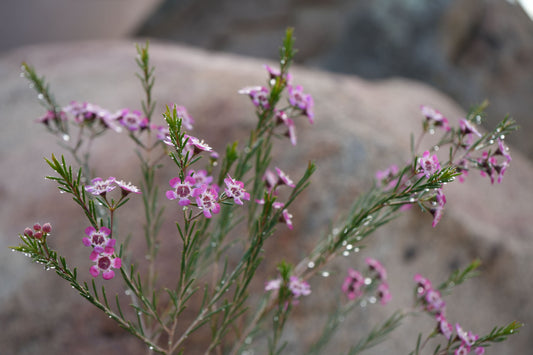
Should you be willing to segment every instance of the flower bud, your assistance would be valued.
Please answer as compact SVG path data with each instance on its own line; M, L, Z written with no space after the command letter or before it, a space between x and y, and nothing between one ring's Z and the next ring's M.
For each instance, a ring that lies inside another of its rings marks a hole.
M39 223L35 223L33 227L34 230L36 231L40 231L42 227L41 226Z
M45 233L50 233L52 229L51 224L49 223L45 223L42 227L42 231Z
M33 237L33 232L28 226L26 229L25 227L24 234L25 236L29 237Z
M34 235L35 238L37 239L41 239L43 235L41 231L37 231Z

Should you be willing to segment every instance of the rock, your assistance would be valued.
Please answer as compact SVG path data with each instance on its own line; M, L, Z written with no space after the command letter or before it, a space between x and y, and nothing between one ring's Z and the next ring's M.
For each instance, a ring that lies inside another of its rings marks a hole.
M414 0L385 0L363 1L343 0L285 1L233 0L222 3L214 0L200 2L167 0L164 4L139 30L137 34L199 46L203 48L276 59L280 34L288 27L294 27L300 50L297 60L301 63L336 72L352 74L369 79L380 79L399 76L423 81L451 96L463 107L469 108L487 99L492 103L489 109L490 123L494 124L508 114L512 114L523 128L523 132L533 130L531 97L533 93L533 22L518 4L499 0L438 0L434 1ZM533 143L526 134L517 134L509 140L530 158L533 158Z
M20 61L27 61L46 77L60 103L86 100L113 110L125 107L138 108L142 93L136 78L135 49L131 43L117 41L103 42L96 41L21 48L0 58L0 105L4 119L0 143L0 168L0 193L2 200L0 219L0 278L0 322L8 325L0 335L0 341L6 354L84 354L120 352L145 354L143 346L94 309L52 272L44 272L21 255L9 252L7 246L17 244L16 235L33 222L51 221L54 229L52 243L86 279L90 280L88 251L80 242L86 224L70 199L57 193L54 184L41 178L51 173L42 159L54 152L61 153L43 127L32 122L44 113L33 92L19 76ZM491 186L487 180L473 175L466 184L452 184L446 188L448 199L444 217L436 229L431 228L431 217L413 210L376 232L368 241L368 249L330 265L330 278L317 277L311 280L313 294L301 302L286 332L289 343L286 353L305 354L307 345L319 332L327 310L333 306L347 267L361 267L365 256L372 256L382 260L389 271L393 300L390 305L367 307L347 317L331 349L344 351L374 323L383 319L397 308L410 306L414 273L421 272L438 284L453 268L464 267L477 256L484 262L483 275L460 287L448 300L448 318L478 333L488 332L493 325L502 325L516 319L527 324L533 322L533 310L527 305L533 292L533 285L526 282L533 267L529 205L533 199L533 167L529 161L513 150L513 162L501 185ZM295 230L289 231L282 226L266 247L266 263L255 281L254 297L262 291L263 281L276 275L275 264L283 259L296 263L327 230L327 223L336 220L346 206L370 185L375 171L408 158L410 132L417 131L421 118L418 105L427 104L437 108L454 122L465 113L448 97L421 83L400 79L371 82L354 77L294 67L293 78L315 97L316 123L311 127L304 119L297 122L299 144L294 149L283 139L276 146L275 164L295 177L302 173L308 160L315 160L319 168L300 203L293 207ZM155 97L159 105L155 117L162 122L160 114L162 105L176 103L185 105L196 121L194 132L220 152L228 141L242 139L254 122L253 108L247 97L236 94L239 88L265 83L263 61L177 46L151 43L151 56L156 68ZM136 183L140 179L133 147L125 136L111 134L95 144L93 159L97 175L119 177ZM385 343L371 350L367 354L409 353L414 347L418 331L433 328L433 321L424 316L409 320ZM141 200L133 198L126 210L120 211L119 228L125 234L131 229L133 254L143 260L144 238L135 232ZM177 265L175 228L170 221L162 227L161 270L174 270ZM523 334L494 347L492 353L526 354L533 345L533 341ZM176 172L169 166L157 177L163 187ZM117 282L108 282L110 296L116 292L127 302ZM201 341L188 344L191 353L205 351ZM161 280L172 280L172 272L161 272ZM165 202L169 214L176 205Z

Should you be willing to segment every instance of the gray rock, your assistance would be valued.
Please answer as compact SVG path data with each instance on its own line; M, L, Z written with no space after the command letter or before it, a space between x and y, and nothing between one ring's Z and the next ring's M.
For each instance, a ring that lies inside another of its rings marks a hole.
M86 224L70 199L58 194L54 184L41 178L51 173L42 160L53 152L62 153L42 127L32 121L44 113L33 92L19 76L20 62L24 60L34 65L49 81L58 101L65 104L71 100L90 101L110 109L138 108L142 93L135 77L134 47L130 42L89 42L27 47L11 52L0 59L0 104L4 129L0 131L0 193L3 202L0 213L0 323L7 325L0 334L1 351L7 354L84 354L122 352L133 354L145 353L142 345L89 305L52 272L46 272L20 255L8 251L7 246L17 244L16 234L36 221L50 221L55 228L51 243L89 280L88 250L80 243ZM493 325L502 325L516 319L528 324L533 321L533 310L529 305L533 287L528 281L533 266L530 219L533 196L533 166L522 155L513 151L513 162L501 185L493 186L485 179L473 175L466 184L452 184L446 188L448 202L443 219L436 229L431 228L431 217L413 210L376 232L362 252L335 262L328 269L330 278L317 277L311 280L313 293L297 307L294 320L287 328L288 353L304 354L307 345L319 332L327 310L333 306L348 266L361 267L365 256L372 256L382 260L389 271L393 300L390 305L367 307L348 317L331 348L335 353L344 351L376 322L383 319L397 308L410 306L414 273L421 272L436 282L442 281L452 269L465 266L477 256L484 261L483 275L462 286L448 300L448 318L478 333L488 332ZM297 122L299 145L293 149L286 140L277 145L275 163L294 177L302 172L308 160L315 160L319 168L309 189L293 209L295 229L289 232L282 225L266 247L266 264L255 281L255 293L261 293L264 280L275 275L274 265L283 259L296 263L327 230L327 223L335 220L358 195L370 186L374 171L408 158L410 132L417 130L421 119L419 104L430 104L454 120L465 114L450 98L423 84L401 79L369 82L358 78L294 67L293 78L316 98L316 123L311 127L305 119ZM169 45L151 44L151 53L156 69L155 97L159 104L155 118L161 121L161 106L176 103L185 105L197 122L194 132L221 152L227 141L244 138L247 129L254 125L253 108L247 97L235 94L241 87L265 83L263 61ZM140 179L133 145L123 136L104 137L95 147L93 158L97 175L122 177L135 183ZM414 347L418 331L429 329L435 324L425 316L408 320L386 343L367 352L371 354L406 354ZM132 251L142 260L144 249L143 237L135 233L141 201L134 198L119 216L121 233L133 232ZM175 270L176 264L175 228L170 221L163 226L161 261L162 270ZM533 345L526 328L522 334L494 347L489 353L506 354L526 354ZM159 178L162 187L175 172L170 167L161 171ZM189 343L189 353L199 353L203 348L202 339ZM116 292L125 297L117 282L108 282L110 295ZM173 279L171 272L161 272L161 280ZM165 202L169 214L175 205Z

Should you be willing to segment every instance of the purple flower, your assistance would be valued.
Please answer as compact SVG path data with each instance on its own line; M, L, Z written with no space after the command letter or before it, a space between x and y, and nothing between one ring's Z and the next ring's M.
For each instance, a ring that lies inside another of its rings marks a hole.
M130 193L140 194L141 192L139 188L129 182L126 182L122 180L115 180L115 184L119 186L120 187L122 191L122 195L125 196L129 194Z
M225 178L224 181L227 187L226 186L225 192L228 197L233 198L236 204L243 205L243 200L250 200L250 194L244 190L244 183L240 181L233 179L228 173L228 178Z
M111 234L111 230L105 227L102 227L97 230L92 226L85 229L85 234L89 237L85 237L81 240L85 246L92 246L94 251L97 253L102 253L107 248L113 248L116 242L116 239L110 239L109 236ZM113 253L114 250L110 252Z
M97 277L101 271L104 279L107 280L112 279L115 275L113 268L117 269L121 267L121 258L114 256L114 252L113 248L105 248L104 252L100 253L93 251L90 256L90 260L96 263L90 269L90 273L93 277Z
M254 105L263 109L267 109L270 107L269 100L270 92L266 87L260 86L255 87L249 87L239 90L239 93L249 95Z
M194 178L188 175L183 182L178 176L174 178L169 181L169 185L175 190L168 190L166 193L166 197L170 200L179 199L178 205L185 206L190 204L189 198L193 196L193 189L196 182Z
M303 114L309 118L310 123L314 123L314 115L313 110L314 102L312 96L303 92L303 88L299 85L295 87L291 85L288 86L289 97L289 101L290 105L302 111Z
M200 187L193 190L192 197L195 197L198 207L203 210L203 212L206 218L212 218L212 213L217 214L220 210L220 206L218 202L218 194L214 187L209 187L205 184Z
M211 152L212 148L206 143L204 141L197 138L189 135L185 135L184 139L187 139L187 145L186 149L192 149L194 155L196 155L202 152L202 151Z
M460 132L462 135L466 137L466 139L464 143L467 148L472 144L472 140L474 139L474 136L482 137L481 133L479 132L474 124L469 121L465 119L460 119L459 122L460 128Z
M311 290L309 284L305 281L295 276L291 276L289 280L288 288L297 299L301 296L306 296L310 294Z
M429 151L425 151L422 156L418 161L418 171L424 175L428 178L429 178L439 170L440 170L440 164L436 155L431 156Z
M455 350L454 355L466 355L470 353L471 348L465 345L466 344L462 344Z
M45 115L37 119L37 123L42 123L46 125L48 125L50 121L55 121L60 120L62 121L67 120L67 116L65 112L62 110L58 111L60 112L48 111L47 111Z
M189 175L193 177L195 181L195 187L199 187L204 184L209 185L213 182L213 177L208 175L206 170L201 169L201 170L196 171L192 170L189 170L190 174Z
M292 218L293 218L292 214L289 213L287 209L283 209L285 204L281 202L275 202L271 205L276 209L282 209L282 213L280 217L279 222L285 223L289 229L293 230ZM264 201L261 202L257 201L260 204L264 204Z
M387 279L387 274L386 270L382 264L377 260L372 258L366 258L365 261L371 270L376 272L378 276L379 279L383 281Z
M116 182L114 177L108 177L108 179L104 180L102 178L98 177L91 180L91 185L85 186L85 190L93 195L102 195L115 189L117 187L112 183Z
M349 300L353 300L361 296L362 292L361 288L364 284L364 278L360 272L350 268L348 271L348 275L345 279L341 289L345 293Z

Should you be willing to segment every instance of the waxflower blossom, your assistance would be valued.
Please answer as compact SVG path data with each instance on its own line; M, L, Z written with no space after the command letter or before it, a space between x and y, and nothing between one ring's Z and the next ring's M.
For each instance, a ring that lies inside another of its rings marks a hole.
M125 196L129 194L129 193L140 194L141 192L139 188L131 183L132 182L126 182L122 180L115 180L115 184L120 187L122 191L122 195Z
M190 115L187 110L184 106L176 105L176 104L172 107L177 110L176 111L177 117L178 117L182 120L181 123L183 127L187 130L191 130L193 129L194 119Z
M399 169L397 165L393 164L388 168L384 170L378 170L375 175L376 181L377 179L378 186L383 186L385 191L392 189L397 183L399 179L395 178L399 171Z
M414 281L417 282L417 287L416 292L418 297L424 296L428 291L432 289L432 286L431 281L419 274L414 275Z
M108 179L104 180L102 178L98 177L91 180L91 185L85 186L85 190L93 195L102 195L115 189L116 185L112 184L115 182L115 177L108 177Z
M279 177L279 179L277 183L279 185L283 185L283 184L288 186L294 188L295 186L294 182L289 178L289 176L280 169L276 167L275 169Z
M142 114L140 111L136 110L123 109L114 114L114 118L119 122L131 132L146 129L148 126L148 118L142 116Z
M206 143L204 141L197 138L189 135L185 135L185 139L187 139L187 148L192 150L194 155L196 155L202 152L202 151L211 152L212 148Z
M470 145L471 145L474 138L474 136L482 137L481 133L479 132L474 124L469 121L465 119L460 119L459 122L461 135L462 134L465 138L464 144L467 149Z
M359 271L349 268L348 271L348 275L345 279L343 284L341 288L344 294L345 293L349 300L354 300L362 295L362 289L361 289L364 285L364 279L362 275Z
M432 208L430 208L430 213L433 215L434 219L433 217L432 227L436 227L436 226L442 217L444 206L446 202L446 198L442 191L442 189L437 189L437 191L435 197Z
M276 278L278 279L271 280L265 283L265 291L269 291L276 290L280 289L280 288L282 284L282 279L280 278Z
M452 336L453 332L453 327L447 320L443 313L439 313L436 315L436 319L438 322L438 330L441 334L445 336L446 339L450 340Z
M418 161L418 172L419 172L426 176L426 178L429 178L439 170L440 170L440 164L436 155L430 155L430 151L425 151L422 156Z
M310 294L311 292L310 285L305 281L301 279L296 276L290 276L288 287L290 291L291 291L295 298L299 298L301 296L306 296Z
M297 143L297 140L295 128L294 121L288 117L285 111L281 110L280 111L276 111L276 115L275 115L277 123L280 124L284 124L287 128L286 136L289 137L291 143L294 147Z
M266 87L260 86L256 86L254 87L247 87L242 89L238 91L239 94L243 94L247 95L251 98L252 102L255 106L263 109L267 109L270 107L269 100L269 91Z
M426 307L425 307L428 312L437 313L443 313L445 309L445 301L443 300L439 291L432 289L425 294Z
M108 111L103 109L96 105L86 102L80 103L73 101L61 110L66 113L67 117L71 117L73 121L79 124L90 123L100 121L105 117L109 115Z
M420 109L427 121L437 127L440 127L447 131L451 129L449 125L448 119L442 115L439 111L434 109L431 107L425 105L421 105Z
M87 236L82 239L82 243L87 247L92 246L94 251L97 253L103 253L106 248L113 248L116 242L116 239L110 239L111 230L105 227L100 227L98 230L92 226L85 229L85 233Z
M386 282L382 282L378 287L377 290L378 298L380 299L380 303L383 305L387 304L390 300L391 300L392 296L390 292L388 284Z
M383 281L387 279L387 274L386 270L382 264L377 260L372 258L366 258L365 261L371 270L376 272L379 279Z
M37 123L42 123L46 125L49 125L50 121L61 120L59 121L64 121L68 119L66 114L62 109L58 112L50 111L51 110L47 111L45 115L37 119Z
M179 199L178 204L181 206L186 206L190 204L190 198L193 197L193 192L196 182L194 178L188 175L183 182L179 177L172 178L169 182L169 185L175 190L168 190L166 193L166 197L170 200Z
M282 213L280 217L279 222L284 223L286 224L288 228L292 230L293 229L293 225L292 221L293 215L289 213L288 209L284 209L284 203L280 202L275 202L271 205L276 209L282 209ZM264 200L259 200L255 202L259 203L257 204L264 204Z
M295 87L291 85L288 86L289 97L289 101L290 105L302 111L302 113L308 117L310 123L314 123L314 115L313 110L314 102L312 96L303 92L303 88L299 85Z
M233 179L228 173L228 177L224 179L226 186L225 192L228 197L233 198L236 204L243 205L243 200L250 200L250 194L244 190L244 183L240 181Z
M195 171L193 170L189 170L189 175L194 178L195 182L195 187L199 187L203 185L204 184L209 185L213 182L213 177L208 175L207 171L203 169Z
M104 252L100 253L93 251L90 256L90 260L96 263L90 269L90 274L96 278L102 271L102 276L104 280L108 280L112 279L116 275L112 269L117 269L121 267L121 258L114 256L114 252L113 248L109 248L105 248Z
M195 197L198 207L203 210L204 215L207 219L212 217L212 213L217 214L220 210L220 206L218 202L218 194L214 187L209 187L205 184L200 187L193 190L192 197Z

